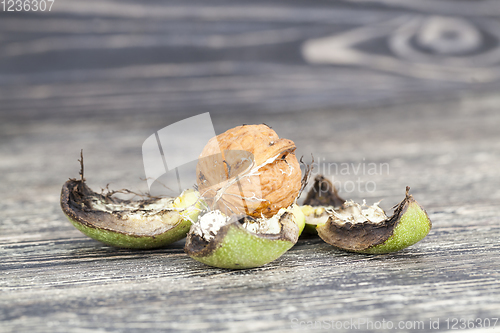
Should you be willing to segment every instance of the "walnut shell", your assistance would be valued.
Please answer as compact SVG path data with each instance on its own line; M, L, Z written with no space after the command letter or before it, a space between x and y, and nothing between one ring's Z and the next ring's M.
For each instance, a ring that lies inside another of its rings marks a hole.
M301 173L300 166L294 153L296 148L293 141L279 138L275 131L266 125L244 125L233 128L211 139L202 151L197 166L197 180L198 188L201 194L212 208L220 210L227 215L242 214L258 217L264 216L269 218L276 214L280 209L290 206L298 196L301 186Z

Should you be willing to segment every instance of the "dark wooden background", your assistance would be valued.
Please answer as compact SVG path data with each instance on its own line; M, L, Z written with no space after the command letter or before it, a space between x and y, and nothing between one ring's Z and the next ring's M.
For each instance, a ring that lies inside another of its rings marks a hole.
M473 320L500 317L499 253L500 219L500 40L499 1L392 0L310 1L110 1L56 0L51 12L25 13L0 12L0 332L19 332L290 331L298 321L358 320L404 322L424 321L424 329L407 331L447 331L454 319ZM383 255L362 255L340 252L316 238L303 239L281 258L259 269L232 271L207 267L184 255L182 241L157 251L133 251L114 249L87 238L71 226L59 208L59 189L66 179L78 176L78 153L84 148L88 183L95 189L106 186L146 191L140 145L150 134L181 119L209 111L217 133L243 123L266 123L298 145L298 156L313 154L318 164L315 173L331 163L389 164L389 172L340 174L330 171L327 176L342 183L341 196L357 200L382 201L381 206L387 210L403 198L405 185L410 185L415 198L427 209L434 227L423 241L398 253ZM364 326L340 331L388 331ZM429 319L440 321L439 330L431 330ZM355 181L362 186L354 191L344 185ZM481 330L475 320L475 331L498 332L500 328Z

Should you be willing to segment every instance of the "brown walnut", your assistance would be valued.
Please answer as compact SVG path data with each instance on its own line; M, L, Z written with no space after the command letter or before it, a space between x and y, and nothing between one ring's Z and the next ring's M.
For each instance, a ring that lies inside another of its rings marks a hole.
M200 193L212 208L221 210L225 215L244 214L256 217L264 216L268 218L276 214L280 209L290 206L298 196L301 186L301 170L294 152L296 147L293 141L279 138L275 131L266 125L244 125L233 128L211 139L202 151L197 166L197 182Z

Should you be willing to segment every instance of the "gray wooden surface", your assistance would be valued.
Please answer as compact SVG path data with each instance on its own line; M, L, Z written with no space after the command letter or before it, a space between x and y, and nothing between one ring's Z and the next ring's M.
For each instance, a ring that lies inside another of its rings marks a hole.
M435 332L451 330L454 320L474 320L474 332L499 332L500 328L479 329L479 321L500 317L499 247L500 225L500 126L499 65L500 6L497 1L411 1L399 0L211 2L192 1L132 2L56 0L52 13L0 13L0 332L21 332L290 331L303 322L297 330L327 330L332 321L367 321L378 326L382 321L406 325L409 329L371 329L367 325L337 329L344 332L395 331ZM88 183L94 190L106 186L146 191L140 145L151 133L180 120L209 110L217 133L243 123L266 123L298 145L297 155L314 156L319 171L341 184L341 196L357 200L382 201L381 206L388 210L403 198L406 184L428 212L434 226L427 238L406 250L386 255L362 255L340 252L316 238L305 239L276 261L255 270L231 271L207 267L184 255L182 241L155 251L132 251L110 248L86 237L71 226L59 209L59 191L65 180L78 175L79 149L84 148ZM388 172L333 172L332 165L388 165ZM305 45L330 45L336 52L320 59L305 57ZM429 322L439 320L439 329L432 329ZM308 321L323 327L308 328ZM361 186L352 191L350 181Z

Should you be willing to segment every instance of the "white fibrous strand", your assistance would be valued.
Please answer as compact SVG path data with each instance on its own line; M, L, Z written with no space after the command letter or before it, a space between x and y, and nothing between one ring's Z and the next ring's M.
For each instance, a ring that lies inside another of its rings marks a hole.
M191 230L191 232L199 236L207 241L212 241L222 227L230 223L230 218L225 215L219 210L212 210L200 217L197 222L193 223ZM265 218L265 217L254 219L248 217L242 225L243 229L244 228L251 232L258 234L280 234L282 226L280 220L284 213L288 212L290 210L281 208L277 214L270 218Z
M367 222L380 223L388 218L383 210L378 206L380 202L378 202L371 206L366 206L364 202L363 205L356 203L351 200L345 202L343 207L338 210L330 210L329 212L331 216L336 217L339 221L344 223L348 222L353 223L362 223ZM364 209L363 207L368 207Z
M273 163L282 153L268 159L263 163L253 168L252 169L250 164L249 169L248 173L247 173L229 180L222 188L218 190L213 202L214 207L221 198L225 193L228 188L237 182L247 177L256 176L260 175L259 170L266 165ZM252 198L252 200L265 202L267 200L260 198Z
M264 217L253 220L247 219L243 225L244 228L252 232L260 234L280 234L282 226L280 222L279 222L283 214L289 210L282 208L275 215L270 218L266 218Z
M309 214L305 216L308 224L315 224L313 225L325 223L328 221L331 211L335 208L332 206L327 206L325 207L315 207L313 208L314 210L312 214Z
M112 213L116 211L123 211L127 212L140 211L144 214L154 215L161 211L168 209L172 209L174 199L170 198L163 198L156 201L152 203L145 205L139 201L132 201L125 203L121 202L115 203L103 200L93 196L92 201L92 208L97 211L101 211L105 212Z
M191 231L195 234L208 241L212 240L220 229L222 227L228 223L228 217L218 210L214 210L208 212L199 218L197 222L192 225Z

